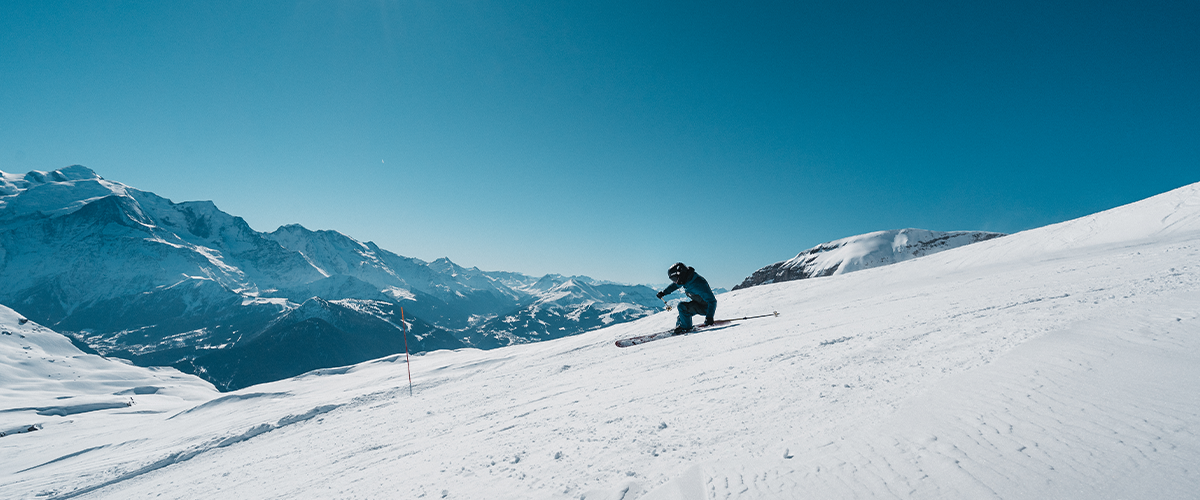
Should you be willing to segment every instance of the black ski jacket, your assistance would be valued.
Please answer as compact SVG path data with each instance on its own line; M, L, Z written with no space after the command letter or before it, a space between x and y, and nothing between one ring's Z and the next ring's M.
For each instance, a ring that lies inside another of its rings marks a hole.
M689 299L708 305L704 316L709 319L714 319L717 301L707 280L702 277L698 273L692 272L692 278L682 285L673 283L663 290L663 296L682 288Z

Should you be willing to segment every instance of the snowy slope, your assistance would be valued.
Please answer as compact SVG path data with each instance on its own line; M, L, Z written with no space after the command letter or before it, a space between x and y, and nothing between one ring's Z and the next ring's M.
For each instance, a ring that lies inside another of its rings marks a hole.
M1003 236L999 233L972 231L943 232L909 228L905 229L875 232L841 239L822 244L802 252L791 259L766 266L756 271L733 289L738 290L758 285L834 275L887 265Z
M118 410L122 413L150 413L162 408L183 408L212 399L218 395L212 384L170 368L146 368L132 366L120 361L82 352L65 337L26 319L10 309L0 305L0 431L0 435L9 436L20 433L40 431L47 422L59 423L65 418L76 418L85 413L106 410Z
M17 498L465 498L707 499L794 498L1192 498L1200 486L1200 321L1200 194L1200 183L1100 214L891 265L822 279L759 286L723 295L718 317L780 311L780 316L621 350L611 344L617 338L672 325L669 313L553 341L490 350L439 351L412 358L414 390L410 397L403 355L246 388L179 411L134 414L115 409L47 419L40 431L0 437L0 491ZM0 414L33 417L27 409Z

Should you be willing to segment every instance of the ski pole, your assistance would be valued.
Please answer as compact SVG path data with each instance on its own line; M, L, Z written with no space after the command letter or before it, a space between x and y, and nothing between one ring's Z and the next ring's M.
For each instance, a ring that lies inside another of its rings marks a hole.
M771 313L752 316L748 316L739 318L732 318L720 321L739 321L753 319L761 318L771 316L779 317L779 314L776 310Z
M731 318L716 320L712 323L717 325L724 324L736 321L741 321L761 318L774 316L778 318L779 314L776 310L771 313L752 316L748 316L737 318Z
M664 298L660 297L659 297L663 302L666 307L667 312L668 311L671 311L673 308L673 306L668 303L667 302Z

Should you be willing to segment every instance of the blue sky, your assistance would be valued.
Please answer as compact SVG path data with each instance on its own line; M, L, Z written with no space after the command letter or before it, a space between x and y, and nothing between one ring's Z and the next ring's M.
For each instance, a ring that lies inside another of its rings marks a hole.
M84 164L105 177L176 200L209 200L263 232L287 223L336 230L407 256L496 270L585 275L624 282L663 283L668 265L684 260L719 286L731 287L756 269L825 241L888 228L1017 232L1129 203L1200 179L1200 2L894 2L344 1L0 2L0 171L21 172Z

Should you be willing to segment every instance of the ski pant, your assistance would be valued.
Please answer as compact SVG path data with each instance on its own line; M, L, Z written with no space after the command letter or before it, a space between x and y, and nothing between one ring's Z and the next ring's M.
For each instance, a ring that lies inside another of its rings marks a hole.
M709 307L707 303L697 300L683 302L678 305L678 318L676 327L689 328L693 327L692 318L693 315L703 315L707 313Z

